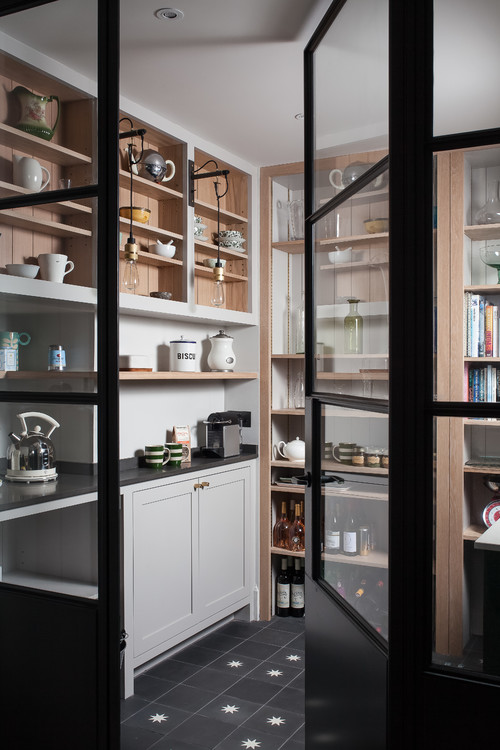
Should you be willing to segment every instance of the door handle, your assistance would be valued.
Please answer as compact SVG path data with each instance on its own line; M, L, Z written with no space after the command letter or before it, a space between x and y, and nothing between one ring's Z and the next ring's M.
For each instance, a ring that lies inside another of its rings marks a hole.
M293 484L306 485L304 486L310 487L312 483L312 476L310 472L306 472L305 474L292 477L290 482ZM344 484L344 479L338 476L334 475L322 475L320 478L320 482L322 485L324 484L336 482L340 484Z

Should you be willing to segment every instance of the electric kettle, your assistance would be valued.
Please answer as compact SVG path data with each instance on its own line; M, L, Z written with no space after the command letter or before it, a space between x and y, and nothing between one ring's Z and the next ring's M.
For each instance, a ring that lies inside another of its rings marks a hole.
M17 415L21 422L22 429L20 437L12 432L8 435L11 441L7 454L7 466L6 479L15 482L46 482L57 478L54 449L50 436L55 429L60 426L58 422L47 415L37 412L26 412ZM26 418L38 418L47 421L51 427L45 436L40 425L35 425L32 430L27 428Z

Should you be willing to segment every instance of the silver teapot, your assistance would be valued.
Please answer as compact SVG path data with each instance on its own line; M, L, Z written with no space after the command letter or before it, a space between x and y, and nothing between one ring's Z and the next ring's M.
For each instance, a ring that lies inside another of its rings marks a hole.
M21 422L22 429L20 437L13 432L8 435L11 441L7 454L7 465L6 480L24 482L49 481L57 478L54 447L49 437L55 429L60 426L58 422L49 416L39 412L26 412L17 415ZM27 418L36 418L45 420L51 427L45 436L40 425L35 425L32 429L28 429L26 422Z

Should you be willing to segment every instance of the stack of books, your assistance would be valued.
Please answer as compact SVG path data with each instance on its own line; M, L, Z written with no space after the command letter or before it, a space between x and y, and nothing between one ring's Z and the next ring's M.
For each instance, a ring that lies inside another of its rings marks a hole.
M464 298L464 356L472 358L499 357L499 341L498 306L490 303L483 295L466 292ZM500 401L500 362L498 367L491 364L478 365L471 362L466 362L464 376L464 400L472 402L493 402Z

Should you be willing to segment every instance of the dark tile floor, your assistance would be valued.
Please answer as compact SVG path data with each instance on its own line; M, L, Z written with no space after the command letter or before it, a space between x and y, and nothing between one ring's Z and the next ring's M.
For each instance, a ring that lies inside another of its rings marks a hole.
M121 750L304 750L304 620L297 618L275 618L268 622L246 622L234 620L137 677L134 696L122 702Z

